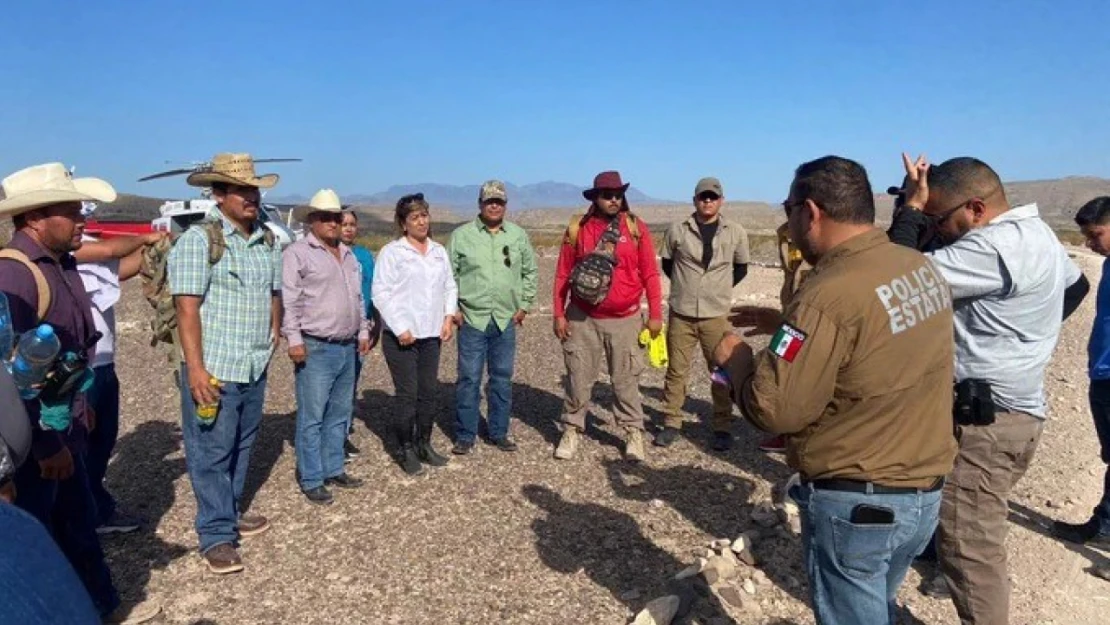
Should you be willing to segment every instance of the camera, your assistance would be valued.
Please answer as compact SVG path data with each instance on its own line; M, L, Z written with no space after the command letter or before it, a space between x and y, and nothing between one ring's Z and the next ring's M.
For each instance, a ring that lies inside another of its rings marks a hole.
M83 380L89 365L87 353L103 336L102 332L96 331L91 335L83 346L78 351L67 351L55 361L47 375L40 397L47 400L64 400L72 395L76 388Z

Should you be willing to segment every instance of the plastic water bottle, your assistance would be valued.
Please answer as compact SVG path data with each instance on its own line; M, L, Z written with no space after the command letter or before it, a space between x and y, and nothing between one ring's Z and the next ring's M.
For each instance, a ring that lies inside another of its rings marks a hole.
M7 363L11 355L14 342L14 335L8 299L4 293L0 291L0 360Z
M52 327L46 324L42 324L32 332L27 332L20 337L12 367L12 375L23 399L32 399L38 395L39 391L35 386L43 382L60 350L60 342Z

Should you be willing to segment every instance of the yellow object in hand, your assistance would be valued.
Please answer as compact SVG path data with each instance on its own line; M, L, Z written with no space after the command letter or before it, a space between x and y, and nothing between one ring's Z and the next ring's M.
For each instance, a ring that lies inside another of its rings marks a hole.
M666 340L665 324L663 328L655 338L651 337L649 330L643 329L639 336L639 341L640 345L647 348L649 364L656 368L665 368L668 363L668 357Z

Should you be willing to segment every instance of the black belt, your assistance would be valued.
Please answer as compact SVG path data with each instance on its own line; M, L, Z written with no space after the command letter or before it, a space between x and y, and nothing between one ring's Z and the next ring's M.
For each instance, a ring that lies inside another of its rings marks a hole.
M860 493L870 492L876 494L903 494L930 493L940 490L944 485L944 478L937 478L934 484L924 488L887 486L870 482L838 478L830 478L805 481L804 483L815 489Z
M343 345L356 344L359 340L356 338L349 338L343 339L331 338L315 336L310 334L302 333L302 337L316 341L330 344Z

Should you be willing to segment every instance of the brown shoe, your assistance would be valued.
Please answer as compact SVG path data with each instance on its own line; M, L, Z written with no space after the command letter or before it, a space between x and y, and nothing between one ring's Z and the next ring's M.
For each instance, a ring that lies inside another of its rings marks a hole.
M143 603L123 603L110 613L102 618L103 623L126 625L137 625L141 623L145 623L153 619L161 613L161 606L152 602L145 602Z
M265 532L270 528L270 524L267 518L261 515L253 514L243 514L239 516L238 529L240 536L245 537L251 537Z
M214 573L223 575L242 571L244 568L240 557L235 548L229 543L221 543L211 548L203 554L209 568Z

